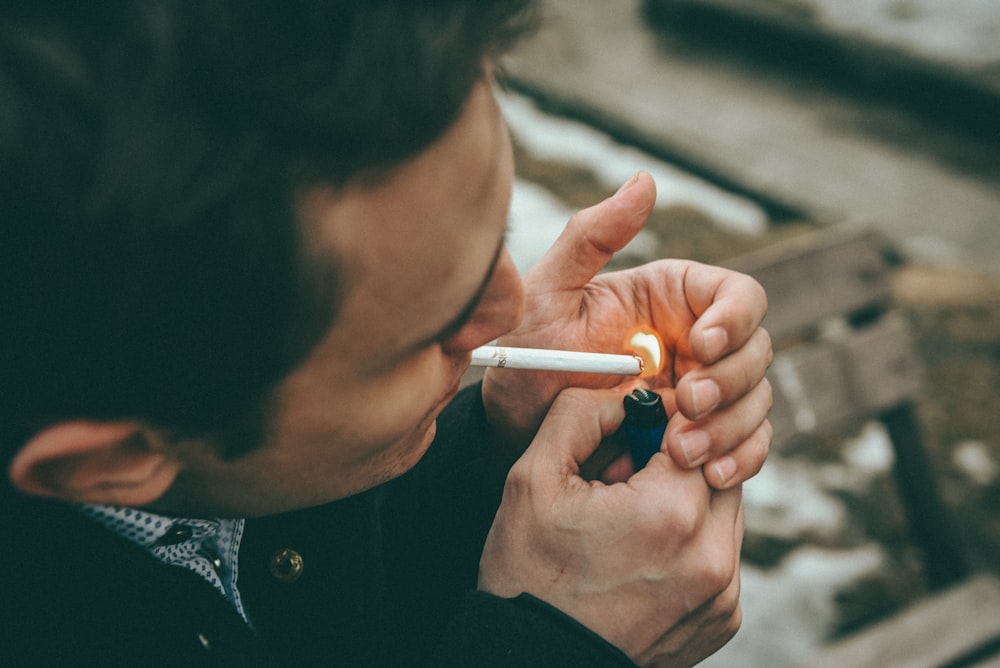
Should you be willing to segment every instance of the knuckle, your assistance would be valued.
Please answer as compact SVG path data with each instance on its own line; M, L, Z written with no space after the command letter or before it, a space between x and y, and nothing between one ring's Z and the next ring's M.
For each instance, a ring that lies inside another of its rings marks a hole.
M755 433L754 436L757 443L757 447L765 457L769 452L771 446L773 435L773 426L769 420L765 420Z
M593 396L593 392L582 388L574 387L569 387L561 390L554 401L549 412L574 411L579 410L581 406L586 406L594 401Z
M725 589L716 597L716 603L725 615L731 615L740 611L740 590L739 579L737 570L733 578Z
M756 295L762 307L763 313L766 314L769 304L768 296L766 291L763 286L755 279L751 277Z
M674 523L677 528L679 535L683 537L686 541L690 541L696 538L702 530L704 521L703 513L698 512L692 512L688 513L675 513L677 516Z
M742 624L742 608L738 603L735 608L729 616L723 629L722 634L724 638L724 642L727 642L733 638L738 632Z
M720 554L715 558L706 559L706 580L712 588L713 592L717 596L723 596L732 581L735 567L733 555L725 554Z
M768 428L762 438L760 448L761 456L760 458L763 466L763 461L769 456L771 448L771 441L772 443L770 424L767 423Z
M770 452L772 428L769 421L765 421L751 436L747 443L747 453L744 459L745 471L748 477L755 475L762 469Z
M524 457L515 463L508 472L504 487L504 496L510 496L517 498L526 495L531 486L531 478L530 465Z
M705 550L700 556L700 579L705 589L706 599L712 599L714 606L731 610L738 602L738 595L728 594L734 589L732 586L737 576L738 560L734 550L728 547L724 548L717 546L710 550Z
M769 367L773 361L773 356L774 356L772 339L770 334L765 328L758 328L760 339L761 337L761 342L765 350L765 354L767 361L767 366Z
M765 368L769 368L773 360L773 350L771 338L769 332L762 327L758 327L751 338L751 342L755 355L765 361Z
M765 377L761 382L762 391L765 395L766 400L765 402L768 408L769 409L773 407L774 398L773 387L769 379Z
M670 544L683 543L691 543L698 538L704 527L707 504L689 496L684 503L677 503L676 498L670 499L663 498L643 504L641 510L636 517L636 525L645 535L657 537L665 543L664 549L668 549Z

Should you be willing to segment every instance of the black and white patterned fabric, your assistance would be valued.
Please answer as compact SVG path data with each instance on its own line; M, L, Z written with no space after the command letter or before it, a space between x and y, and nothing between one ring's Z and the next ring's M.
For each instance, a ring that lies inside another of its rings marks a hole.
M232 604L243 618L249 622L241 601L237 586L238 574L238 553L244 526L244 519L191 519L167 517L129 507L98 505L79 505L81 512L113 532L142 547L162 562L191 570L209 582Z

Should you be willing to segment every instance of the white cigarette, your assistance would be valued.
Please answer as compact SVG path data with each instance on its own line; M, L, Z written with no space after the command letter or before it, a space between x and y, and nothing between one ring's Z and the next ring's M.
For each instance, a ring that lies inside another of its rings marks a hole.
M486 346L472 350L472 365L502 368L594 373L638 376L643 370L643 361L639 356L556 350Z

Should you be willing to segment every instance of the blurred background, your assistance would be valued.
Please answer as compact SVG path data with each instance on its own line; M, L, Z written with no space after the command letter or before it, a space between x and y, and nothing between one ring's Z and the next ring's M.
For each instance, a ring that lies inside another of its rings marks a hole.
M659 202L646 230L613 261L617 268L662 257L681 257L726 264L747 253L846 225L870 225L887 240L893 302L911 328L924 369L924 389L916 405L916 420L950 530L948 552L960 558L955 574L1000 573L1000 20L1000 1L975 0L546 0L543 28L507 60L508 89L501 98L517 151L518 178L512 207L510 247L522 271L539 259L572 212L607 197L640 168L654 174ZM826 645L927 599L937 585L927 574L923 550L913 540L894 475L895 451L883 425L870 421L787 443L775 442L766 467L745 489L747 535L744 550L744 626L737 638L703 666L780 666L804 664Z

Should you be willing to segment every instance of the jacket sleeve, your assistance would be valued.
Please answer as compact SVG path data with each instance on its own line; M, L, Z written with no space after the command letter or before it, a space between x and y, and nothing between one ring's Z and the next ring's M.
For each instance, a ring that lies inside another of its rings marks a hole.
M588 668L635 667L634 663L621 651L559 610L526 593L512 599L504 599L482 592L470 592L464 598L431 664L438 668L457 668L473 665L483 668L545 667L550 668Z

